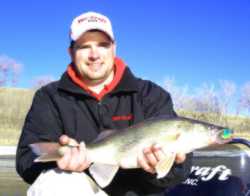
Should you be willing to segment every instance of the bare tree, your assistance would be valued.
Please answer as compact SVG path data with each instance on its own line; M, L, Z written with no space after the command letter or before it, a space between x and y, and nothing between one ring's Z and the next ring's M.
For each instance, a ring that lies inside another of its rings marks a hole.
M0 55L0 86L5 86L9 85L12 86L16 86L18 82L21 69L22 65L15 60L5 55Z
M196 95L194 99L195 105L195 106L194 110L200 112L206 112L217 113L217 114L221 113L218 96L218 94L215 90L215 88L213 84L204 83L201 87L196 90Z
M203 83L200 87L195 90L189 89L187 85L181 86L176 85L175 79L170 77L164 80L164 85L165 89L170 92L174 103L175 109L193 112L204 113L214 113L218 117L222 117L222 115L226 115L233 112L239 114L240 110L247 110L250 114L250 82L247 82L241 89L241 94L237 93L237 88L236 84L232 81L226 80L219 80L219 88L215 88L215 84ZM238 104L236 101L238 98Z
M175 108L179 110L185 110L191 107L188 107L189 103L190 103L190 99L193 99L188 95L189 89L190 88L186 85L182 86L184 87L178 86L177 86L174 78L173 77L171 78L166 78L164 82L164 86L167 91L170 92L171 96L172 96Z
M7 77L9 70L9 68L6 63L4 63L0 61L0 87L3 86L5 86L7 82Z
M174 105L177 110L193 111L202 112L207 112L220 113L220 108L218 96L214 89L214 85L210 85L206 83L205 83L195 91L191 92L187 85L183 86L184 87L178 86L176 85L175 80L174 78L167 78L166 80L165 78L164 86L166 90L170 92L173 98Z
M32 83L32 87L33 89L37 89L55 80L53 76L49 75L44 75L40 76L33 78Z
M221 108L221 112L224 114L226 114L230 111L228 110L233 110L235 104L233 102L233 96L235 95L236 89L236 84L232 81L225 80L221 80L219 81L220 87L219 96L219 100Z
M250 82L246 82L248 83L245 83L241 89L241 93L240 95L238 107L243 110L248 110L246 111L250 112Z

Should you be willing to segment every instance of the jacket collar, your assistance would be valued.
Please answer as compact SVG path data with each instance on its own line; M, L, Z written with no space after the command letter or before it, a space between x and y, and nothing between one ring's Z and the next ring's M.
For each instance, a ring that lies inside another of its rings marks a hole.
M97 94L90 91L87 87L80 79L77 75L74 67L71 63L68 67L67 70L62 76L59 82L58 88L64 91L66 91L72 93L84 95L89 97L93 97L97 99L97 100L101 100L106 94L114 94L122 92L133 92L138 91L138 87L136 85L137 78L133 75L129 68L126 66L122 60L116 57L115 60L116 71L115 73L114 80L108 85L103 90L100 94Z

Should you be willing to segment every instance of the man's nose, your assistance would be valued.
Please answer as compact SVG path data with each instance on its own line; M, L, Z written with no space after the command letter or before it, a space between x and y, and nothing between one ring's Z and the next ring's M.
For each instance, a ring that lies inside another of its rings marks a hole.
M95 60L99 58L99 53L98 48L94 47L93 46L90 50L89 55L89 59L91 60Z

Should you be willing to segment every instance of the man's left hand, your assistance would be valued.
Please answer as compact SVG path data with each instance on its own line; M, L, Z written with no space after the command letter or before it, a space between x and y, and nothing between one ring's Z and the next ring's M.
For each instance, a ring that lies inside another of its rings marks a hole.
M137 159L138 163L139 166L146 171L153 174L155 173L155 168L158 162L164 159L166 155L165 154L160 145L155 144L155 145L150 146L143 149L143 152L139 154ZM182 153L177 153L176 155L175 162L178 164L180 164L184 162L186 158L186 154Z

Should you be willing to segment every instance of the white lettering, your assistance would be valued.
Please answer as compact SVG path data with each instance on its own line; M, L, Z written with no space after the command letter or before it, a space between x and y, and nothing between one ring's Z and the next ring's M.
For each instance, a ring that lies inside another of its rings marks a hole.
M200 178L204 181L207 181L212 179L216 174L217 173L221 172L221 171L223 168L223 166L218 166L214 168L213 168L211 173L210 171L210 174L206 177L204 177Z
M218 178L219 180L223 181L228 179L231 174L232 176L232 173L230 169L225 169Z
M185 184L195 186L199 185L196 183L198 183L198 179L193 179L189 178L187 179L182 183Z
M227 180L232 173L230 169L229 169L224 165L218 165L218 166L213 168L211 167L206 167L192 166L191 169L191 173L196 176L198 177L202 177L200 179L203 181L208 181L215 177L218 173L218 180L224 181Z
M189 172L193 173L191 172L196 171L201 167L197 166L192 166L191 169L192 170Z
M194 175L199 176L204 176L208 175L211 169L211 167L202 167L194 173L196 174Z

